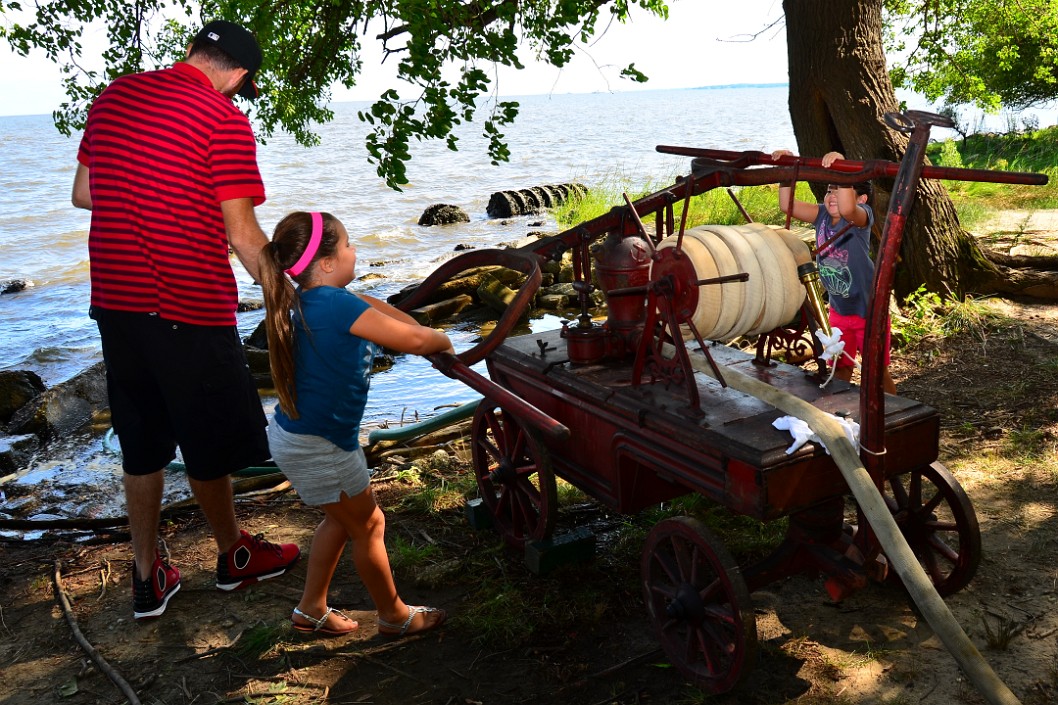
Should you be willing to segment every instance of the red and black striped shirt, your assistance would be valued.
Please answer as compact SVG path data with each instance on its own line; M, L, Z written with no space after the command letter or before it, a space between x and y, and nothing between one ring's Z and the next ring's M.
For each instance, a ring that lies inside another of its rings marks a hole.
M215 89L203 72L187 63L178 63L172 68L122 77L112 82L92 104L77 160L88 168L92 210L89 244L93 306L115 310L156 313L164 318L199 325L234 325L238 295L220 203L230 199L251 198L256 206L265 200L264 186L256 163L256 143L248 120L230 99Z

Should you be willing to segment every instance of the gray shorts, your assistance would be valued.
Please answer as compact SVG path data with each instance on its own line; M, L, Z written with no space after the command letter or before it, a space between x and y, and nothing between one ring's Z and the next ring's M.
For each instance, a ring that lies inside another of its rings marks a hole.
M338 502L343 491L351 498L367 490L370 480L370 474L362 448L351 451L343 450L324 437L286 432L271 417L267 430L270 449L273 459L294 487L305 504L316 506Z

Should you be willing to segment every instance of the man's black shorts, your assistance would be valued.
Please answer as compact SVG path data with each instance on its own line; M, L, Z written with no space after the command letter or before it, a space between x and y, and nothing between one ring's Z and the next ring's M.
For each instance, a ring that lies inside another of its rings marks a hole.
M179 445L188 476L198 480L214 480L246 467L260 465L269 458L265 416L235 326L198 326L163 319L158 315L107 310L93 307L90 314L100 330L113 428L121 444L124 471L131 475L146 475L162 469L175 458L175 449Z

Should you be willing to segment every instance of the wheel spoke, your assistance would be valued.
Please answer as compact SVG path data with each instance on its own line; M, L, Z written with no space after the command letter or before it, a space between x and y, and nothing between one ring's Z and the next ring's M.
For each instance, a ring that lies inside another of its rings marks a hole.
M931 577L934 584L938 584L944 580L947 576L942 570L938 562L936 553L927 548L921 552L920 561L925 564L926 571Z
M732 650L734 629L736 623L730 610L724 610L724 614L717 613L718 619L713 620L707 619L703 622L702 631L708 633L711 637L708 641L715 645L720 645L719 652L726 657L730 656Z
M714 653L714 644L711 639L706 638L706 634L701 629L689 629L685 653L687 661L691 663L701 660L708 671L714 673L719 671L722 666L721 661Z
M497 445L501 447L506 447L503 425L494 411L491 410L485 414L484 419L485 425L487 426L486 431L491 433ZM486 434L482 434L483 439Z
M908 494L899 476L897 476L890 479L890 485L896 504L896 508L897 510L905 508L909 506Z
M492 462L490 462L490 470L493 465L498 466L502 461L503 455L497 446L487 438L484 437L478 440L478 444L490 458Z
M949 560L953 565L958 563L960 554L956 549L944 541L940 537L932 536L928 539L928 543L935 553L943 556Z
M511 512L512 497L510 492L505 487L500 486L495 502L496 509L495 512L496 516L501 517L507 516Z
M678 569L677 578L681 581L689 575L691 571L691 562L692 558L688 554L689 548L685 540L680 537L673 537L673 543L674 555Z
M554 480L546 448L531 433L520 426L514 418L499 408L487 406L483 401L476 413L474 423L474 463L480 492L493 515L495 526L513 547L522 548L526 540L547 538L553 526L556 501Z
M527 498L531 499L538 507L542 500L540 490L534 480L537 476L537 471L534 465L516 470L516 477L513 484L520 493L525 494Z
M530 497L522 492L512 492L513 500L512 505L516 510L513 525L518 532L520 536L527 537L532 533L538 522L539 514L538 509L538 505L533 503Z
M708 604L716 600L723 599L723 593L724 587L719 577L715 577L710 583L699 590L699 596L704 603Z
M676 597L676 587L674 582L665 582L657 580L651 580L647 586L650 594L667 602L671 602ZM664 570L663 566L660 561L656 564Z
M700 571L704 568L703 563L706 559L701 555L697 545L688 542L687 546L689 554L689 572L687 582L691 585L697 585L700 583L699 576Z
M907 506L914 510L921 507L922 489L922 473L919 471L913 471L909 477L909 496Z
M954 520L941 522L943 521L935 520L937 521L926 521L923 525L933 533L941 532L952 533L957 533L959 530L959 526Z
M508 423L507 428L509 434L513 435L513 439L507 439L511 441L509 447L510 451L509 456L512 460L524 458L526 451L526 435L521 428Z
M659 545L653 556L655 562L665 574L669 581L673 585L678 585L680 581L678 575L678 566L675 562L674 550L665 550L666 547ZM669 548L674 549L670 540Z
M929 502L922 506L921 512L927 516L933 513L936 509L945 499L944 495L938 491L930 500Z

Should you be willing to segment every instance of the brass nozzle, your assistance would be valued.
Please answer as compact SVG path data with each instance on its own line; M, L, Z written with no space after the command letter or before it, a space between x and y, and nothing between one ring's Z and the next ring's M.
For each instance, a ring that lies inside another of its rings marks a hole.
M823 288L815 262L809 262L799 266L797 271L800 280L806 288L807 294L807 301L812 315L817 325L829 336L832 332L830 326L823 299Z

